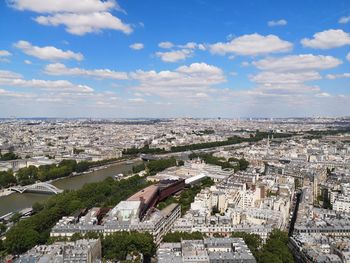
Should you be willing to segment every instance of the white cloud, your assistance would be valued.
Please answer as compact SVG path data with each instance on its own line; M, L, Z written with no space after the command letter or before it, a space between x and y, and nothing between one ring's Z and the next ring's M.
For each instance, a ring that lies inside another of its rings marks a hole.
M65 13L61 13L48 16L39 16L34 20L40 24L53 26L66 25L66 31L72 34L77 35L83 35L87 33L99 32L103 29L108 29L117 30L121 31L126 34L129 34L133 31L130 25L124 23L118 18L114 16L108 12L95 12L93 13L83 14Z
M350 44L350 34L347 33L340 29L337 30L333 29L332 29L320 32L314 34L312 39L305 38L301 40L301 44L306 47L323 49L327 49L339 47Z
M338 22L342 24L346 24L350 22L350 16L343 16L345 17L341 17Z
M285 19L282 19L278 20L275 21L275 20L268 21L268 26L272 27L277 26L283 26L287 25L287 21Z
M317 55L307 54L302 55L294 55L286 56L278 58L268 58L253 62L253 65L262 70L280 72L296 72L300 71L321 70L328 69L336 67L342 63L342 61L334 57L330 56Z
M161 58L162 61L167 62L175 62L179 61L184 60L189 57L192 56L193 52L192 50L187 49L184 49L180 50L165 52L156 52L156 56Z
M33 63L29 60L24 60L24 63L28 65L32 64Z
M5 50L0 50L0 57L4 57L11 56L12 55L9 51Z
M93 92L93 89L88 86L84 85L76 85L66 80L54 80L56 81L46 80L35 79L27 80L23 79L7 78L0 78L0 84L5 86L9 86L27 88L36 88L46 90L50 90L60 92L64 91L81 92L85 93L86 92Z
M136 50L140 50L144 48L144 44L140 43L133 43L135 44L131 44L129 47L132 49Z
M175 45L171 42L167 41L163 42L160 42L158 45L160 48L169 49L173 47Z
M22 75L18 73L10 71L4 70L0 70L0 79L6 78L7 79L11 79L22 78Z
M51 46L47 46L43 47L35 46L33 45L29 42L21 40L14 44L15 47L19 49L26 54L44 60L55 60L72 59L80 61L84 58L82 54L80 53L76 53L70 50L64 51L55 47Z
M129 79L127 73L123 72L114 71L109 69L99 69L89 70L78 68L67 68L64 64L58 63L53 63L55 64L50 64L45 67L44 70L46 74L55 75L61 75L82 76L86 76L100 78L102 79L107 78L121 80Z
M145 99L141 98L132 98L128 99L128 101L136 103L144 103L145 101Z
M262 84L266 85L267 83L268 85L275 84L298 84L302 83L306 81L310 81L317 80L321 79L321 75L318 72L314 71L306 71L302 72L298 72L296 73L290 72L262 72L255 75L250 78L253 81Z
M202 93L209 93L214 91L210 87L227 81L222 71L220 68L204 63L194 63L188 66L181 66L173 71L162 71L158 72L154 71L145 71L139 70L130 74L132 78L136 80L140 83L136 88L137 91L142 93L155 95L163 97L174 98L180 97L185 98L204 97Z
M58 12L87 13L99 11L99 12L106 11L117 6L116 2L112 0L105 1L93 0L81 0L77 1L65 0L53 1L31 0L8 0L8 3L14 8L23 11L27 10L39 13L56 13Z
M99 32L104 29L109 29L122 31L123 33L128 34L133 31L131 26L122 22L119 18L109 13L113 9L124 11L119 6L116 1L112 0L105 1L95 0L86 0L72 1L68 0L52 1L30 0L10 0L10 6L16 9L23 11L27 10L39 13L44 15L39 16L34 19L39 24L50 26L56 26L63 25L66 27L66 31L72 34L78 35L82 35L93 32Z
M326 77L327 79L331 79L344 78L350 78L350 73L344 73L340 74L327 74Z
M229 42L224 43L220 42L213 44L209 46L211 52L215 54L219 54L223 55L227 53L233 53L239 55L253 55L251 56L273 53L285 52L290 51L293 47L292 43L280 39L278 36L272 35L263 36L259 34L255 33L256 34L244 35L233 39Z
M349 52L346 57L347 60L350 61L350 52Z

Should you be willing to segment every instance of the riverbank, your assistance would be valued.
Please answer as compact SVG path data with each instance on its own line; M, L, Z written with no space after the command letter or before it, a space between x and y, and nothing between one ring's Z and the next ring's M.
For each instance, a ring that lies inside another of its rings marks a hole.
M105 169L114 165L119 164L131 164L140 160L139 158L135 158L131 159L125 159L112 161L108 163L94 166L83 172L79 173L74 172L67 176L61 177L46 181L41 182L43 183L48 183L50 184L66 178L70 178L88 174ZM9 195L11 194L16 192L9 189L11 188L0 189L0 197L4 197ZM42 181L38 181L39 183ZM17 186L19 185L15 185L13 186Z
M106 165L101 166L96 170L85 174L81 174L73 176L58 178L54 181L49 182L56 187L63 190L76 190L82 188L85 184L99 182L104 180L109 177L114 178L115 175L122 173L126 175L132 173L132 166L141 163L141 160L137 159L131 159L135 163L130 163L131 160L119 160L117 162L109 163L106 167ZM0 197L0 216L4 215L10 212L14 212L19 211L24 208L32 207L33 203L45 201L53 195L49 195L34 193L25 193L21 194L16 192L6 196Z
M15 192L15 191L10 190L8 188L0 190L0 197L8 196L9 195Z

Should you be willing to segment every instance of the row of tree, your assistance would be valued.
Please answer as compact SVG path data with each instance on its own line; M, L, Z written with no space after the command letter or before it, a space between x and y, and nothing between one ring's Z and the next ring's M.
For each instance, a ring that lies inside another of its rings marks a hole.
M59 164L43 165L38 167L34 166L25 167L18 170L15 177L11 170L4 172L0 172L0 187L6 188L7 187L18 184L23 185L33 184L37 181L42 181L42 182L68 176L75 172L80 173L86 171L91 168L109 163L119 159L105 159L107 160L95 161L87 161L77 162L74 160L62 160Z
M164 149L158 148L154 148L150 149L148 145L147 145L142 148L132 148L124 150L122 154L129 155L135 155L143 153L146 154L157 154L175 152L179 152L190 151L208 148L225 146L237 144L245 142L256 142L268 137L268 136L276 138L286 138L294 135L290 133L282 133L262 132L256 131L254 135L253 134L248 138L241 137L237 136L230 137L226 140L223 141L209 142L192 144L180 146L173 146L168 152Z

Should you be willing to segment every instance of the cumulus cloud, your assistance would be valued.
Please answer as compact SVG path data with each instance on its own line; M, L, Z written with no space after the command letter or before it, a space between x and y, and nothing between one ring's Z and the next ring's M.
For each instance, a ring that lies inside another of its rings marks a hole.
M192 50L186 49L181 49L183 50L178 50L166 52L156 52L156 56L161 58L162 61L167 62L175 62L179 61L184 60L189 57L192 56L193 52Z
M9 51L5 50L0 50L0 57L7 57L12 55Z
M108 12L96 12L92 13L84 14L65 13L61 13L48 16L39 16L34 20L40 24L53 26L66 25L66 31L72 34L77 35L84 35L87 33L95 32L99 32L103 29L108 29L117 30L121 31L126 34L131 34L132 30L131 26L123 23L120 19L114 16Z
M92 0L83 0L75 1L67 0L53 1L31 0L8 0L8 3L14 8L23 11L28 10L33 12L42 13L70 12L87 13L99 11L106 11L117 6L116 2L110 0L106 1Z
M170 98L179 97L187 98L202 97L206 94L212 92L211 86L222 83L226 81L223 71L218 67L204 63L194 63L188 66L181 66L172 71L147 71L139 70L130 74L133 79L139 81L139 85L135 88L139 92Z
M347 60L350 61L350 52L349 52L346 57Z
M290 51L293 47L292 43L280 39L278 36L272 35L263 36L259 34L255 33L256 34L245 35L235 38L234 38L229 42L220 42L213 44L209 46L210 51L214 54L219 54L223 55L227 53L233 53L239 55L250 55L254 56L257 55L261 55L271 53L277 53Z
M36 89L49 90L59 92L65 91L78 92L86 93L93 92L93 90L91 87L84 85L77 85L65 80L56 80L54 81L50 80L32 79L28 80L24 79L20 74L14 72L8 71L0 71L0 85L7 86L25 88L32 88Z
M82 92L93 92L93 89L86 85L76 85L68 81L64 80L57 80L53 81L49 80L31 79L32 80L18 79L12 79L0 78L0 83L1 85L18 87L29 88L35 88L47 90L65 91Z
M80 53L76 53L72 51L69 50L65 51L62 50L52 46L48 46L42 47L32 45L30 42L21 40L14 44L15 47L19 49L26 54L43 60L62 60L73 59L79 61L83 60L84 56Z
M124 80L128 79L128 77L127 73L123 72L114 71L109 69L99 69L89 70L78 68L69 68L64 65L65 64L59 63L53 63L55 64L50 64L46 66L45 65L44 71L46 74L55 75L60 75L81 76L95 77L98 78L103 79L107 78L119 80Z
M112 15L110 11L114 9L116 10L123 11L119 6L116 1L112 0L105 1L95 0L88 0L72 1L68 0L52 1L28 0L9 0L11 6L16 9L22 11L29 10L43 15L39 16L34 19L39 24L50 26L57 26L61 25L65 26L67 32L77 35L82 35L93 32L100 32L101 30L108 29L121 31L127 35L133 31L131 26L123 22L116 16Z
M343 73L341 74L327 74L326 77L327 79L331 79L331 80L339 78L350 78L350 73Z
M287 21L285 19L282 19L278 20L274 20L268 21L268 26L272 27L277 26L283 26L287 25Z
M267 71L284 72L290 72L310 70L322 70L326 69L335 68L343 62L335 57L319 55L305 54L302 55L294 55L286 56L278 58L268 58L253 62L253 64L259 69Z
M313 35L313 38L309 39L310 38L305 38L301 40L301 44L306 47L314 48L319 49L327 49L339 47L350 44L350 34L340 29L334 30L336 29L331 29L325 31L319 32Z
M136 50L140 50L144 48L144 44L142 43L133 43L135 44L131 44L129 47L132 49Z
M314 71L309 71L304 72L299 72L295 73L289 72L261 72L251 77L250 79L255 82L262 84L299 84L308 81L318 80L321 79L321 75L318 72Z
M350 16L344 16L340 18L338 22L342 24L346 24L350 22Z
M144 103L145 101L145 99L141 98L132 98L128 99L128 101L136 103Z
M184 60L192 56L194 53L196 49L204 51L206 49L205 45L196 43L197 42L188 42L185 44L176 45L170 42L162 42L158 44L159 47L165 49L172 49L169 51L159 51L155 53L155 55L165 62L175 62Z
M22 78L22 75L18 73L10 71L4 70L0 70L0 79L11 79Z
M167 41L163 42L160 42L158 45L159 47L165 49L169 49L173 47L175 45L171 42Z
M280 96L284 97L293 96L300 96L300 98L304 98L308 96L315 96L319 97L322 92L319 86L306 84L308 82L323 79L318 71L336 67L342 63L339 59L329 56L307 54L305 55L293 55L276 58L268 58L252 62L252 65L263 71L250 76L250 80L257 84L256 88L248 91L249 93L260 96Z

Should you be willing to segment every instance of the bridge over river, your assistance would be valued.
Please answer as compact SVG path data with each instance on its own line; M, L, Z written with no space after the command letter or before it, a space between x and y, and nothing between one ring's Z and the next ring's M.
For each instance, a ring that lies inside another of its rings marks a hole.
M15 191L19 193L23 193L28 192L35 193L54 194L58 194L63 192L64 191L60 189L49 183L41 182L42 183L37 183L30 185L23 186L19 186L11 187L10 190Z

